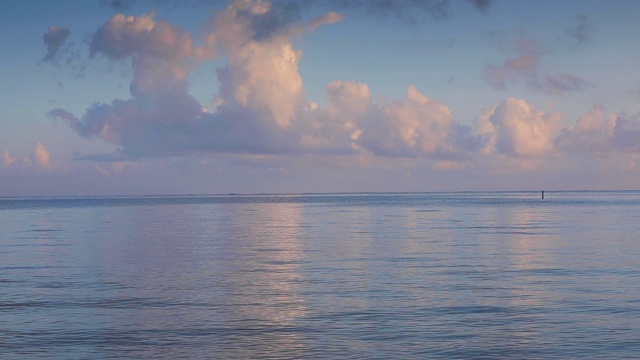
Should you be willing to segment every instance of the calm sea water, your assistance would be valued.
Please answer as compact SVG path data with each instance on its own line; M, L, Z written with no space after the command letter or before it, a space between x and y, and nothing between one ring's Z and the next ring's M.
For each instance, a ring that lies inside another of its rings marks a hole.
M57 198L0 198L0 358L122 359L228 358L497 358L532 359L545 358L638 358L640 353L640 192L548 192L544 201L537 192L460 193L210 196Z

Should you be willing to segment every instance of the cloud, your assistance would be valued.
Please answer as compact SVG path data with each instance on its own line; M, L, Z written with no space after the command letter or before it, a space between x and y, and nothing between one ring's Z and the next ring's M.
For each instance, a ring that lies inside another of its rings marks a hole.
M584 115L580 117L575 126L564 129L557 141L559 147L565 151L577 153L582 152L605 152L610 150L612 146L611 141L615 135L617 117L613 114L607 114L603 105L596 104Z
M542 111L537 111L528 103L524 100L510 97L503 101L486 119L488 123L484 123L484 134L495 138L490 142L495 144L495 150L499 153L516 158L535 158L549 155L555 151L554 141L561 129L559 113L546 113Z
M305 100L298 64L301 52L295 50L290 41L292 27L264 30L262 19L271 11L265 2L242 2L236 1L213 19L213 30L228 61L228 67L217 70L220 83L220 99L226 103L235 102L254 111L263 118L282 127L288 126L296 109L304 106Z
M534 53L526 53L516 57L507 59L502 66L487 65L485 69L485 78L495 89L504 89L507 85L516 83L523 78L535 81L538 75L539 59L538 55Z
M585 89L589 86L589 83L580 77L566 73L561 73L553 76L545 75L540 79L538 83L533 83L531 86L549 94L560 95L567 92L576 91L581 91Z
M98 4L103 7L109 7L117 11L121 11L128 10L130 9L135 0L97 0Z
M593 41L595 31L595 27L586 15L578 15L575 19L576 23L573 27L567 30L567 35L576 41L581 44L588 43Z
M35 148L33 153L33 157L37 166L41 168L50 170L55 167L51 160L50 154L46 147L40 142L38 142Z
M48 62L53 61L61 48L64 44L71 33L69 29L65 28L60 28L54 25L51 25L48 30L43 36L43 41L47 48L47 52L42 59L43 61Z
M70 113L62 109L55 109L49 112L50 116L65 119L72 129L85 138L97 137L111 143L123 146L126 153L133 157L150 156L167 156L185 146L184 142L188 140L188 134L194 124L202 114L200 104L192 97L186 94L173 94L164 92L147 98L138 97L126 100L116 100L109 104L103 104L97 103L88 108L82 119L78 119Z
M607 113L605 107L600 104L595 104L585 115L581 116L575 125L564 129L562 133L557 140L557 146L567 153L590 153L603 154L610 153L615 151L629 153L636 153L640 152L640 122L636 119L628 119L612 113Z
M5 150L3 153L3 166L6 168L10 167L10 166L16 162L16 159L12 156L10 152Z
M627 152L636 153L640 152L640 121L634 121L618 117L616 124L614 135L614 144L617 149L623 152Z
M131 85L132 95L142 95L157 91L185 92L187 86L185 82L190 70L190 65L188 61L194 49L192 38L188 32L165 21L155 22L155 13L148 13L137 17L120 14L115 15L101 27L97 31L91 40L90 49L90 56L102 55L112 60L120 60L131 58L134 74L134 78Z
M441 20L453 17L455 13L453 4L462 1L450 0L398 0L394 1L384 0L353 0L347 1L335 0L323 2L349 12L359 12L367 15L379 17L386 19L398 20L406 24L413 26L418 25L422 22L429 20ZM493 1L491 0L465 0L464 2L470 4L476 9L482 12L486 12L490 7Z
M55 25L51 25L43 35L43 41L46 46L47 50L46 54L36 62L40 66L46 64L52 66L57 67L56 72L52 75L55 80L61 69L72 70L71 75L77 79L82 77L87 64L86 60L80 57L80 53L76 48L74 43L68 40L71 35L71 31L67 28L59 27ZM63 86L61 82L57 80L59 86Z
M325 100L321 106L307 99L298 66L303 53L294 47L293 40L324 25L342 21L342 15L332 12L305 21L297 19L297 15L282 15L269 2L237 0L216 14L203 26L196 43L187 31L149 13L138 16L114 15L97 30L90 44L91 57L101 56L113 61L130 61L133 71L129 98L93 104L79 117L64 109L51 109L49 116L62 119L80 136L90 139L100 139L118 146L118 150L110 154L83 155L80 159L117 163L147 158L167 158L179 156L270 156L287 154L319 156L326 155L357 159L387 158L399 161L403 158L426 158L440 168L455 170L469 165L492 164L492 158L530 168L552 158L584 152L588 144L599 151L639 152L640 127L636 120L605 117L596 107L571 127L561 127L561 114L536 109L524 99L509 98L487 110L477 118L474 128L456 121L448 106L441 101L429 97L411 84L402 98L390 101L374 101L367 83L344 80L330 81L325 88ZM522 82L535 89L549 93L560 93L577 90L583 85L582 80L570 74L550 76L540 70L541 45L531 40L521 39L512 47L515 54L500 66L488 65L487 79L496 87ZM190 94L189 74L199 63L221 58L224 65L216 69L218 91L214 96L214 106L209 110ZM33 155L33 162L43 168L53 166L43 145ZM112 175L117 169L102 164L93 170Z
M432 100L423 95L413 86L409 86L405 99L395 101L383 107L377 116L370 119L364 132L364 145L376 154L392 156L427 156L440 159L448 159L454 155L455 151L450 141L450 137L452 133L453 121L452 116L447 106L439 101Z
M489 11L488 10L492 2L492 0L470 0L473 5L479 10L483 12Z
M95 103L79 118L65 109L51 109L49 116L63 119L83 138L98 138L119 146L119 150L112 154L84 155L83 160L120 161L144 158L226 153L255 154L298 154L373 155L387 157L426 158L436 160L445 168L459 168L479 153L490 154L493 145L512 156L532 156L541 153L532 144L526 149L504 145L509 135L528 139L511 131L510 117L487 117L495 133L477 133L469 126L454 122L450 109L440 101L428 98L413 85L409 86L404 98L389 102L373 103L368 84L351 81L332 81L326 85L326 104L321 107L307 100L298 66L302 53L293 46L292 39L324 25L342 21L342 15L330 12L307 21L293 21L298 17L267 2L237 0L213 16L202 29L198 47L186 31L148 13L137 16L113 15L95 34L90 44L90 56L103 56L112 61L130 60L133 68L130 99L116 99L109 104ZM215 108L207 111L189 92L188 74L198 63L220 57L226 59L226 65L217 69L219 91L215 98ZM534 73L537 67L534 59L524 57L507 62L511 68Z
M236 3L235 10L232 17L237 18L246 23L253 34L252 36L253 40L258 40L269 39L279 32L298 22L301 17L301 3L295 2L282 1L280 2L274 2L268 5L264 3Z
M288 24L257 36L265 27L257 26L272 9L267 1L233 1L225 10L215 15L200 35L205 41L199 47L195 47L189 33L164 21L156 21L153 12L136 17L117 14L100 27L91 41L90 52L92 56L102 55L113 61L131 60L134 74L131 86L131 99L116 99L110 104L94 103L80 119L64 109L53 109L48 115L64 119L80 135L87 138L97 137L122 147L121 154L126 157L165 156L212 152L280 153L294 151L300 144L290 129L295 118L307 105L298 68L301 53L291 45L291 38L322 25L337 22L342 17L332 12L305 23ZM215 112L207 112L189 93L188 75L196 63L217 56L220 51L226 58L228 65L217 70L220 87Z
M123 171L128 168L139 169L139 167L137 164L127 161L118 161L105 165L106 164L94 165L95 172L101 175L105 176L109 176Z
M315 151L325 151L333 153L353 153L361 148L360 144L363 122L377 111L371 100L370 90L367 84L350 81L333 81L326 85L327 102L325 106L320 108L314 103L309 105L308 110L302 114L300 123L296 129L301 135L301 146L305 149Z
M41 142L37 142L36 146L30 154L24 156L20 159L16 159L10 151L6 150L2 153L3 167L5 168L22 170L35 167L45 170L53 170L59 167L52 161L51 156L47 148Z
M512 50L517 56L506 59L502 65L486 64L484 71L485 80L496 89L504 89L511 85L523 82L530 89L554 95L559 95L568 92L585 90L590 85L587 81L575 75L566 73L556 74L547 74L540 69L540 55L543 51L543 47L538 43L531 39L522 38L517 40Z

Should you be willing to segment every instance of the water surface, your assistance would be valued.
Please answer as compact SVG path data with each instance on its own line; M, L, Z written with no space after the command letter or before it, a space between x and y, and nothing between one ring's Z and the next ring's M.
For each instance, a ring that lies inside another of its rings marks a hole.
M538 192L498 192L494 193L335 194L47 198L0 198L0 358L108 358L419 358L635 358L640 351L640 192L547 192L543 201Z

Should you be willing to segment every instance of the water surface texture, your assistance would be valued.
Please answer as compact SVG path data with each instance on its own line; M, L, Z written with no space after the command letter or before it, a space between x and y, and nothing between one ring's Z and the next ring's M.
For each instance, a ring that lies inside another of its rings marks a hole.
M547 359L552 358L637 358L640 348L640 192L546 192L544 201L538 192L501 192L497 193L338 194L50 198L0 198L0 358L62 358L66 359L173 358L477 358Z

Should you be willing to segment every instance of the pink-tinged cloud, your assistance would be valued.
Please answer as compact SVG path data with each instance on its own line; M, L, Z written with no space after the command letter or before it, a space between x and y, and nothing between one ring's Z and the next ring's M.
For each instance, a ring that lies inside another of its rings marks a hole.
M406 99L394 101L381 109L379 116L370 119L368 125L363 134L365 146L378 154L396 156L426 156L439 158L455 151L450 141L453 124L452 116L447 106L440 101L432 100L423 95L413 86L409 86L406 95Z
M508 98L500 104L488 118L491 126L484 131L494 137L495 150L500 153L511 157L534 158L548 155L555 151L554 142L561 129L560 120L562 116L558 113L548 113L536 110L523 99Z
M33 150L30 154L22 156L21 159L17 159L10 151L6 150L3 152L2 157L3 167L9 171L14 170L22 171L29 168L38 168L44 170L53 170L59 167L52 161L51 156L47 148L40 142L38 142Z
M34 150L33 154L33 158L37 166L43 169L52 170L55 166L51 161L51 157L49 152L47 148L40 142L38 142Z
M6 168L10 167L10 166L16 162L16 160L9 151L5 150L3 153L3 166Z
M258 25L261 19L269 14L271 9L268 3L258 2L237 1L213 18L213 30L221 48L228 60L228 67L218 70L218 77L220 81L220 99L225 103L236 103L255 112L263 119L282 128L288 127L296 110L303 107L305 103L302 81L298 69L298 63L301 53L293 49L287 29L271 30L268 37L261 34Z
M302 147L310 151L328 151L334 153L351 153L361 148L360 139L364 122L375 110L367 84L350 81L331 81L325 88L327 95L327 104L320 109L315 103L311 105L308 111L304 113L299 125L299 131L302 135Z

